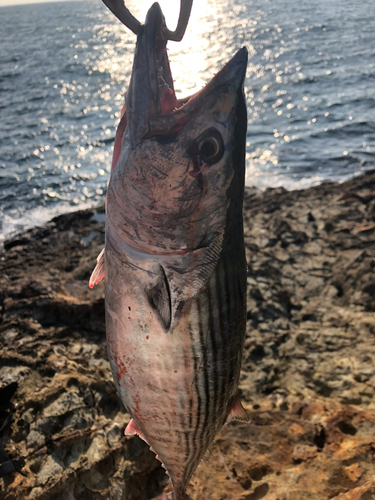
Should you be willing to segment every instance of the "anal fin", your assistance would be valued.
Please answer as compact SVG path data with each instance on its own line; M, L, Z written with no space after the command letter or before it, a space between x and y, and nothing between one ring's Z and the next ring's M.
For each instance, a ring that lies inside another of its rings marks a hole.
M91 289L103 279L105 275L105 269L104 254L105 248L103 248L97 258L97 263L92 273L89 281L89 285L90 289Z
M136 421L132 418L125 429L124 434L127 436L131 436L136 435L142 439L148 446L150 446L150 450L156 454L155 458L161 462L161 466L165 469L165 467L162 461L152 446L149 445L148 441L139 427Z
M230 407L226 421L226 423L228 423L234 421L240 421L248 423L250 423L250 419L246 411L239 400L237 398L231 403Z

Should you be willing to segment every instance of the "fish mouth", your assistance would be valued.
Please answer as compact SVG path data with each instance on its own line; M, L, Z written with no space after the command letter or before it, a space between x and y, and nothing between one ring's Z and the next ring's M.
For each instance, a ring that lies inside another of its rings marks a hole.
M146 40L150 90L154 101L153 111L156 109L158 114L165 114L174 110L177 105L177 101L174 89L172 76L167 53L167 48L166 27L165 20L160 7L158 3L154 3L148 12L144 29Z
M147 13L146 22L138 29L136 47L130 84L126 97L126 106L128 118L128 126L133 147L140 143L150 130L150 121L155 117L172 112L178 105L174 89L172 76L167 53L167 30L165 20L160 7L158 3L154 3Z
M126 97L126 104L129 134L132 147L136 147L142 140L158 135L167 135L175 133L187 122L192 114L212 90L219 86L227 86L228 90L233 89L237 90L241 88L245 77L247 62L247 50L244 46L235 55L211 80L203 89L191 96L181 99L177 99L174 88L172 75L167 52L167 30L163 14L158 3L154 3L148 12L145 23L139 28L130 84Z

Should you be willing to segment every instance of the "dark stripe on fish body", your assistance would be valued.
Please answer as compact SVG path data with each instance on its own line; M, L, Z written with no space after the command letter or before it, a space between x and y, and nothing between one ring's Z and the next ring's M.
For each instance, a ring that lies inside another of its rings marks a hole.
M227 390L226 383L227 361L228 342L229 340L225 325L227 321L227 308L224 285L224 268L222 260L220 260L214 281L215 285L217 312L217 317L216 335L217 343L219 347L218 352L218 411L222 417L226 409L226 394ZM222 418L218 422L219 428L222 424Z
M230 281L230 277L228 275L228 269L227 260L223 257L223 272L224 280L225 300L225 304L224 308L226 313L225 324L225 332L228 337L232 326L231 309L232 311L231 302L232 298L231 297L229 281ZM227 369L226 374L228 374L231 364L231 344L229 341L226 351L226 363ZM227 376L226 383L227 385L230 381L230 378L231 377Z
M215 302L212 297L211 290L211 280L207 288L208 310L209 317L208 322L209 333L211 344L212 353L212 357L211 364L213 363L214 369L211 375L213 378L213 386L214 390L212 395L210 396L210 400L213 400L212 404L213 410L210 421L218 411L218 361L217 352L216 331L214 318L215 312Z
M198 308L198 317L199 325L200 343L201 351L203 354L204 377L205 401L205 412L204 421L200 435L201 448L204 448L205 443L204 442L205 429L207 429L209 419L210 401L209 378L208 374L207 343L208 335L205 335L205 332L203 328L203 323L202 312L201 301L204 296L205 292L203 291L198 298L197 302Z
M226 337L231 337L227 345L226 358L226 384L232 388L235 368L233 361L233 353L237 348L237 344L233 338L236 334L236 305L237 299L234 292L233 282L236 278L233 268L233 258L227 254L223 260L226 301L226 311L227 315L226 322ZM227 394L227 405L228 401L232 394Z
M240 346L239 344L237 351L238 358L238 362L241 363L242 356L243 352L244 339L246 335L246 284L245 279L246 281L246 275L239 277L237 281L238 285L238 310L237 314L238 322L242 322L239 325L241 328Z
M186 443L190 439L186 452L185 457L185 468L184 477L188 482L189 478L189 473L190 465L192 458L196 453L196 446L194 440L192 429L193 421L193 393L190 398L189 405L189 431L185 433ZM194 338L193 329L190 321L188 328L190 338L191 352L192 358L194 361L194 375L193 382L198 395L198 390L196 381L197 375L197 362L195 354L194 343ZM199 403L198 406L199 409Z
M195 464L196 458L199 452L197 449L197 435L201 420L202 409L202 398L200 392L199 376L201 362L200 361L200 356L198 356L195 347L196 343L196 339L194 336L194 328L190 323L189 327L191 344L192 348L192 353L194 361L194 384L197 397L197 419L195 428L192 434L192 445L193 451L190 458L186 463L185 476L189 479L191 474L195 471L191 470L195 468ZM197 307L197 317L198 315L198 305L196 300L195 304Z
M189 431L187 431L184 433L186 446L185 453L185 460L187 460L190 456L190 445L189 438L190 440L190 435Z
M218 389L218 376L217 353L216 343L217 345L214 316L214 305L212 299L211 288L212 282L210 281L204 293L201 294L201 298L204 306L200 311L206 311L206 321L204 322L206 343L206 352L209 354L208 358L209 368L206 361L206 372L208 375L208 388L206 406L205 422L201 434L201 447L205 450L216 433L215 418L217 409Z
M226 386L224 376L226 368L225 364L225 360L227 347L226 345L227 341L225 334L225 329L224 325L225 323L226 309L223 303L222 297L223 289L222 284L222 280L223 266L221 260L218 267L218 270L215 274L215 285L217 298L217 302L219 325L219 330L221 342L220 361L220 386L219 391L220 393L218 399L219 408L224 406L225 402L225 388Z
M182 410L181 412L180 410L180 423L182 432L180 433L181 438L183 433L185 444L185 461L190 454L190 451L189 432L187 431L183 432L184 429L186 429L186 417L184 409L185 407L183 403L181 406L181 402L185 399L182 396L180 399L180 406Z
M189 424L188 426L189 432L185 434L186 440L187 442L191 437L192 433L193 409L193 394L191 394L189 401ZM196 378L196 360L194 354L194 338L192 334L191 322L188 327L189 334L190 338L191 353L189 353L193 356L194 364L194 381ZM189 460L190 450L190 443L187 443L186 460L187 461ZM195 453L194 447L194 443L192 443L193 449L193 453Z
M185 404L185 396L184 391L180 391L181 396L180 397L180 423L182 431L187 428L186 422L187 418ZM190 455L189 431L184 432L185 448L185 460L187 460ZM191 354L185 350L184 353L184 360L185 368L184 373L187 374L189 373L190 367L188 360ZM188 418L190 422L192 418L192 401L190 397L189 406ZM189 387L186 388L186 393L190 392L189 391Z
M242 320L241 316L242 310L241 285L241 276L236 272L234 279L230 280L229 285L232 300L231 301L231 310L232 314L231 321L231 328L237 331L237 341L230 344L232 348L230 355L230 381L233 382L234 380L242 342L238 336L239 330L239 326L238 324L239 320Z

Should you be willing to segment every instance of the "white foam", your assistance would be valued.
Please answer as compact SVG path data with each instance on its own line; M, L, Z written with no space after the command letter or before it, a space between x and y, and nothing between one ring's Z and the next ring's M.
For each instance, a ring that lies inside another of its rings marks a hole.
M2 229L0 233L0 244L2 243L16 234L31 228L43 225L44 224L57 216L65 213L69 213L84 209L92 208L94 204L87 202L82 202L82 203L75 205L60 203L53 206L39 207L23 212L21 210L16 213L7 213L2 215Z

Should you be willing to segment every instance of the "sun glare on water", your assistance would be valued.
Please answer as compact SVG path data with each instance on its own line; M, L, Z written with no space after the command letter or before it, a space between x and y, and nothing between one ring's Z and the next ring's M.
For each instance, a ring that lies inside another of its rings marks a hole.
M202 0L193 4L190 19L182 42L169 42L168 45L172 73L175 83L175 90L178 97L184 97L193 93L201 89L209 80L214 75L210 70L206 51L208 44L207 37L207 33L210 33L210 25L214 22L216 10L215 2L208 0ZM180 0L158 0L165 17L168 28L173 31L176 27L180 10ZM151 5L150 0L132 0L127 2L128 7L141 23L144 22L147 12Z
M229 12L225 3L214 0L201 0L193 3L191 14L185 34L181 42L168 42L168 54L171 65L172 76L174 80L175 91L178 98L183 98L193 94L203 88L226 62L230 59L241 45L233 40L237 31L234 26L236 17L235 13ZM107 51L98 64L102 71L110 69L112 79L119 81L125 76L125 82L129 83L135 44L135 36L126 28L116 21L113 25L105 22L102 37L109 38L109 29L115 37L116 41L115 45L110 45L107 39L105 47ZM158 0L169 28L172 32L176 28L180 10L180 0ZM140 22L144 23L148 10L152 4L152 0L127 0L126 5L129 10ZM123 97L119 95L117 100L122 101ZM130 69L124 74L125 67Z

